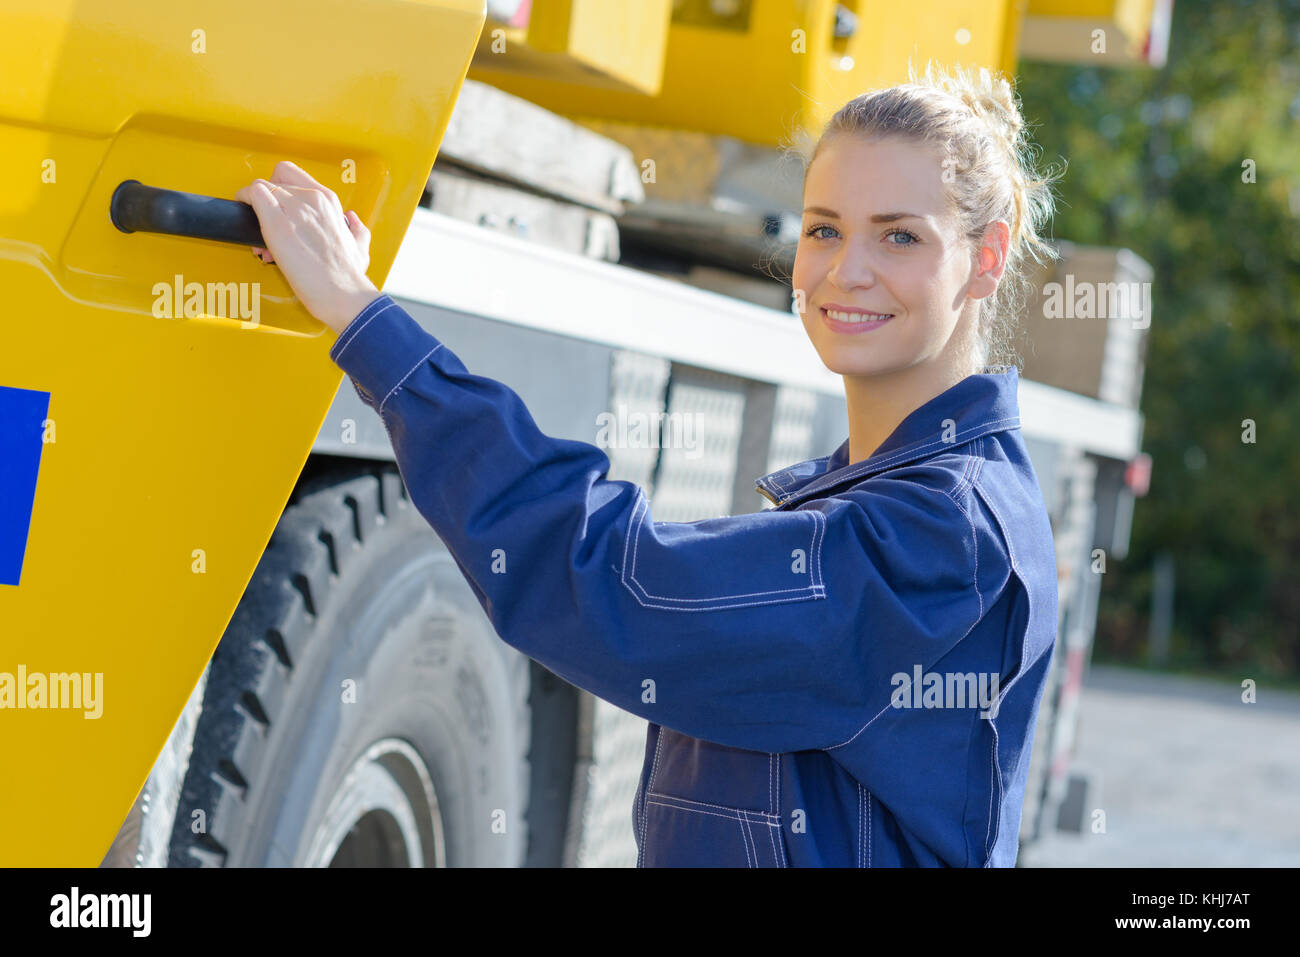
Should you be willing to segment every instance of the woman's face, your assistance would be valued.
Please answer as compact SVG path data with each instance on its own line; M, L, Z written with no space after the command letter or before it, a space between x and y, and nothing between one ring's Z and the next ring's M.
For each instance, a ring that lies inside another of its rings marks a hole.
M997 286L976 273L972 247L960 236L948 203L940 157L932 147L895 138L869 139L844 134L826 143L805 178L802 230L793 267L793 284L805 329L826 367L841 375L875 376L903 370L928 361L960 361L971 343L980 298ZM890 315L889 320L851 322L865 313Z

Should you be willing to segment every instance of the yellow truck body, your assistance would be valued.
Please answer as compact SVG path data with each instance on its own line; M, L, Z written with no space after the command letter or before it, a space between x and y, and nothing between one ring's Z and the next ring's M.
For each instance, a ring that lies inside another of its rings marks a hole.
M259 263L246 247L167 235L119 232L108 219L110 196L123 180L224 198L289 158L335 191L373 230L371 280L382 285L419 198L484 20L483 5L475 0L319 0L272 3L237 0L202 8L159 0L52 0L39 5L7 0L0 5L0 174L8 184L0 201L0 276L10 301L0 353L0 384L26 414L0 423L22 451L0 468L39 476L28 502L9 502L8 547L25 538L19 578L0 585L0 742L6 781L0 789L0 865L96 865L105 852L219 640L294 485L341 378L326 353L335 338L297 302L280 273ZM214 309L209 284L233 283L258 310Z

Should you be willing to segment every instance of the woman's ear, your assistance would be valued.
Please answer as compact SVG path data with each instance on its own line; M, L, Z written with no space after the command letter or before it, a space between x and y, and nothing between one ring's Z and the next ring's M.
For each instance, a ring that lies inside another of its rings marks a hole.
M982 299L993 294L1005 269L1009 247L1010 235L1008 224L1000 220L992 223L987 227L975 258L975 272L967 296L977 299Z

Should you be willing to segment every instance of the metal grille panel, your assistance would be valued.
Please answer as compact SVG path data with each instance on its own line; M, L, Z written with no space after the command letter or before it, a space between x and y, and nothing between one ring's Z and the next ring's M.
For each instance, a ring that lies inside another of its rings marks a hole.
M661 448L624 445L605 448L611 462L610 478L635 482L647 492L655 521L690 521L729 514L744 407L743 381L733 377L680 366L673 370L669 397L669 361L622 351L614 353L611 380L611 414L668 413L659 435ZM644 759L648 725L646 721L597 698L593 718L593 761L588 778L588 799L583 812L578 867L635 867L637 856L634 832L633 805Z
M778 388L768 463L765 471L770 472L793 465L824 453L813 449L815 419L818 406L817 395L811 391L783 386Z

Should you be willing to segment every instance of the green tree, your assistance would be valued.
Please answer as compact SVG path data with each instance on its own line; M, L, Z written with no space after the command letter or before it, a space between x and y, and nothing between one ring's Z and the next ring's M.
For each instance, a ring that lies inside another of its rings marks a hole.
M1053 235L1083 243L1128 247L1151 263L1155 272L1142 406L1146 421L1144 447L1154 458L1151 493L1137 502L1130 555L1108 567L1099 610L1098 655L1133 659L1145 655L1152 561L1163 550L1177 562L1173 664L1242 670L1273 678L1300 675L1300 512L1294 499L1300 483L1300 309L1300 3L1176 3L1168 65L1160 70L1022 63L1017 84L1044 161L1067 161ZM1243 420L1254 422L1255 442L1243 442Z

